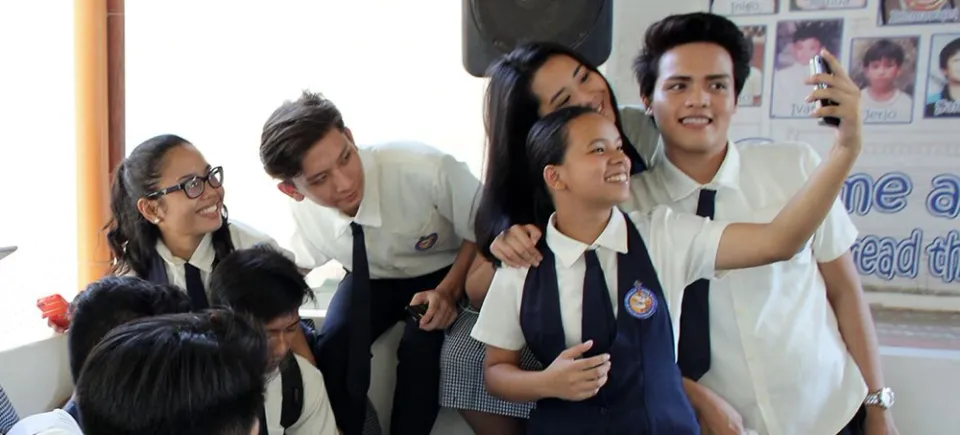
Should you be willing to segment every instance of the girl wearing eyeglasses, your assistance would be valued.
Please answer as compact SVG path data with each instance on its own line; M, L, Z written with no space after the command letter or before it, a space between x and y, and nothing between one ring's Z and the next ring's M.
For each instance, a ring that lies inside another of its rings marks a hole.
M107 239L111 252L113 273L136 275L158 283L167 283L179 286L187 291L194 309L208 308L208 302L205 289L211 272L219 260L234 250L248 248L261 242L278 247L272 238L243 224L228 221L224 205L223 172L222 167L211 167L200 152L189 142L175 135L161 135L143 142L118 166L111 191L112 220L107 224Z

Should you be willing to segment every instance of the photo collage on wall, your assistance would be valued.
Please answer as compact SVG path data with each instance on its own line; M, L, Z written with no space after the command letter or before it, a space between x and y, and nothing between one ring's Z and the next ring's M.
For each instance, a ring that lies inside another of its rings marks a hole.
M960 0L712 0L710 12L734 18L750 16L740 25L744 35L752 41L754 49L750 72L738 101L739 107L758 107L769 103L769 117L775 119L807 119L815 105L804 101L811 88L803 83L810 73L809 60L824 47L843 61L852 79L861 87L864 124L909 124L918 119L960 118L960 4ZM844 35L849 21L876 12L875 32L858 31L856 35ZM764 74L771 74L773 86L768 90L764 88ZM930 25L957 28L947 32L931 31ZM768 55L768 44L772 44L772 54Z

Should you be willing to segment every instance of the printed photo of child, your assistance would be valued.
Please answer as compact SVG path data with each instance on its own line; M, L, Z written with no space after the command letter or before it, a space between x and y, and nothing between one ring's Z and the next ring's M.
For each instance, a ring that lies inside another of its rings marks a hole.
M840 47L843 29L843 19L831 19L829 20L799 20L778 22L777 30L775 66L771 99L771 117L776 118L808 118L814 107L814 103L806 103L805 99L812 91L812 87L804 82L810 75L809 61L824 48L841 59Z
M931 52L929 59L927 86L927 94L924 117L929 118L953 118L960 117L960 33L953 34L934 34L931 39Z
M883 26L890 25L933 24L960 22L960 11L957 7L957 0L879 0L878 24Z
M805 11L831 9L852 9L865 8L867 0L791 0L790 5L790 9L793 11Z
M750 64L750 72L745 82L743 89L738 98L738 106L743 107L753 107L760 106L762 102L762 94L764 86L764 62L766 47L766 42L767 26L759 25L740 26L745 37L752 41L753 45L753 54Z
M711 0L710 5L710 12L715 14L727 16L760 15L767 15L779 13L779 2L776 0Z
M852 78L861 85L861 103L864 123L910 123L913 118L913 99L918 58L919 37L885 37L881 38L855 38L851 44L851 61L848 69Z

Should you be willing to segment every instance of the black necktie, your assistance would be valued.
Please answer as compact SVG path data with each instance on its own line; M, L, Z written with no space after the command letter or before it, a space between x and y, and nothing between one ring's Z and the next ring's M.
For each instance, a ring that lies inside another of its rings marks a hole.
M184 266L185 271L186 289L191 302L192 307L194 311L202 310L208 308L209 304L203 283L201 277L199 269L189 263L185 263Z
M603 271L601 267L595 250L587 250L584 254L586 269L584 277L582 306L582 341L593 340L593 345L585 357L607 352L613 340L616 326L611 302Z
M683 376L695 381L699 380L710 368L710 355L711 351L709 321L709 280L701 279L689 285L686 289L683 297L678 350L678 364ZM697 215L714 219L716 190L702 189L699 196Z
M347 384L349 393L355 398L366 397L370 373L370 348L371 344L370 331L370 276L363 229L358 223L350 222L353 237L352 286L350 290L349 329L349 352L348 357L350 372Z

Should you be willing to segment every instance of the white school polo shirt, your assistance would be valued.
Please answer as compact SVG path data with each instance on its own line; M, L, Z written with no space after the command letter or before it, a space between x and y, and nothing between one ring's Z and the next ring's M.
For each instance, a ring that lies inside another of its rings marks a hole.
M265 395L265 404L267 431L269 435L338 435L338 431L321 372L307 361L298 355L294 355L300 370L303 384L303 404L300 417L285 433L281 425L282 403L283 394L282 387L282 378L278 369L268 376L268 382Z
M608 286L615 316L619 306L618 294L617 253L627 252L627 224L635 225L644 241L661 285L671 317L675 339L679 336L680 305L685 287L696 280L713 276L719 242L726 224L712 221L690 214L679 214L666 207L658 207L648 214L631 213L629 223L618 209L614 209L607 226L594 243L587 245L566 236L557 230L552 215L546 233L546 241L556 257L556 269L560 295L561 316L567 347L581 343L582 300L584 276L586 269L583 253L588 249L595 249ZM520 321L520 311L525 280L529 268L500 267L494 275L478 319L471 333L472 337L485 344L508 350L519 350L526 344Z
M189 263L199 269L201 277L205 288L207 288L212 270L215 253L212 242L212 233L205 235L189 260L185 260L175 256L161 240L157 240L156 251L166 264L168 283L186 290L185 264ZM259 244L265 244L277 249L293 260L292 253L280 247L273 238L240 222L229 220L229 229L234 248L238 250L251 248Z
M724 398L743 415L745 425L763 434L785 435L836 434L853 418L866 394L866 385L839 332L835 315L827 300L826 289L816 264L835 260L850 249L858 233L838 199L824 222L804 249L790 260L770 265L726 272L711 282L709 294L711 369L698 381ZM768 223L774 218L806 181L821 160L809 145L796 143L757 144L738 146L731 143L715 179L705 187L717 190L715 218L722 221ZM695 213L700 186L665 158L659 166L632 179L631 200L622 206L629 209L649 210L667 205L679 212Z
M353 239L350 223L355 221L363 227L371 279L410 278L426 275L453 264L463 240L474 241L474 215L480 198L480 183L465 164L431 146L410 142L396 142L358 149L365 178L363 196L356 216L352 218L333 208L324 207L309 200L290 202L295 225L291 245L300 268L314 269L333 259L352 271Z
M29 416L21 420L10 429L7 435L83 435L83 432L75 420L68 413L61 409L54 409L53 411Z

